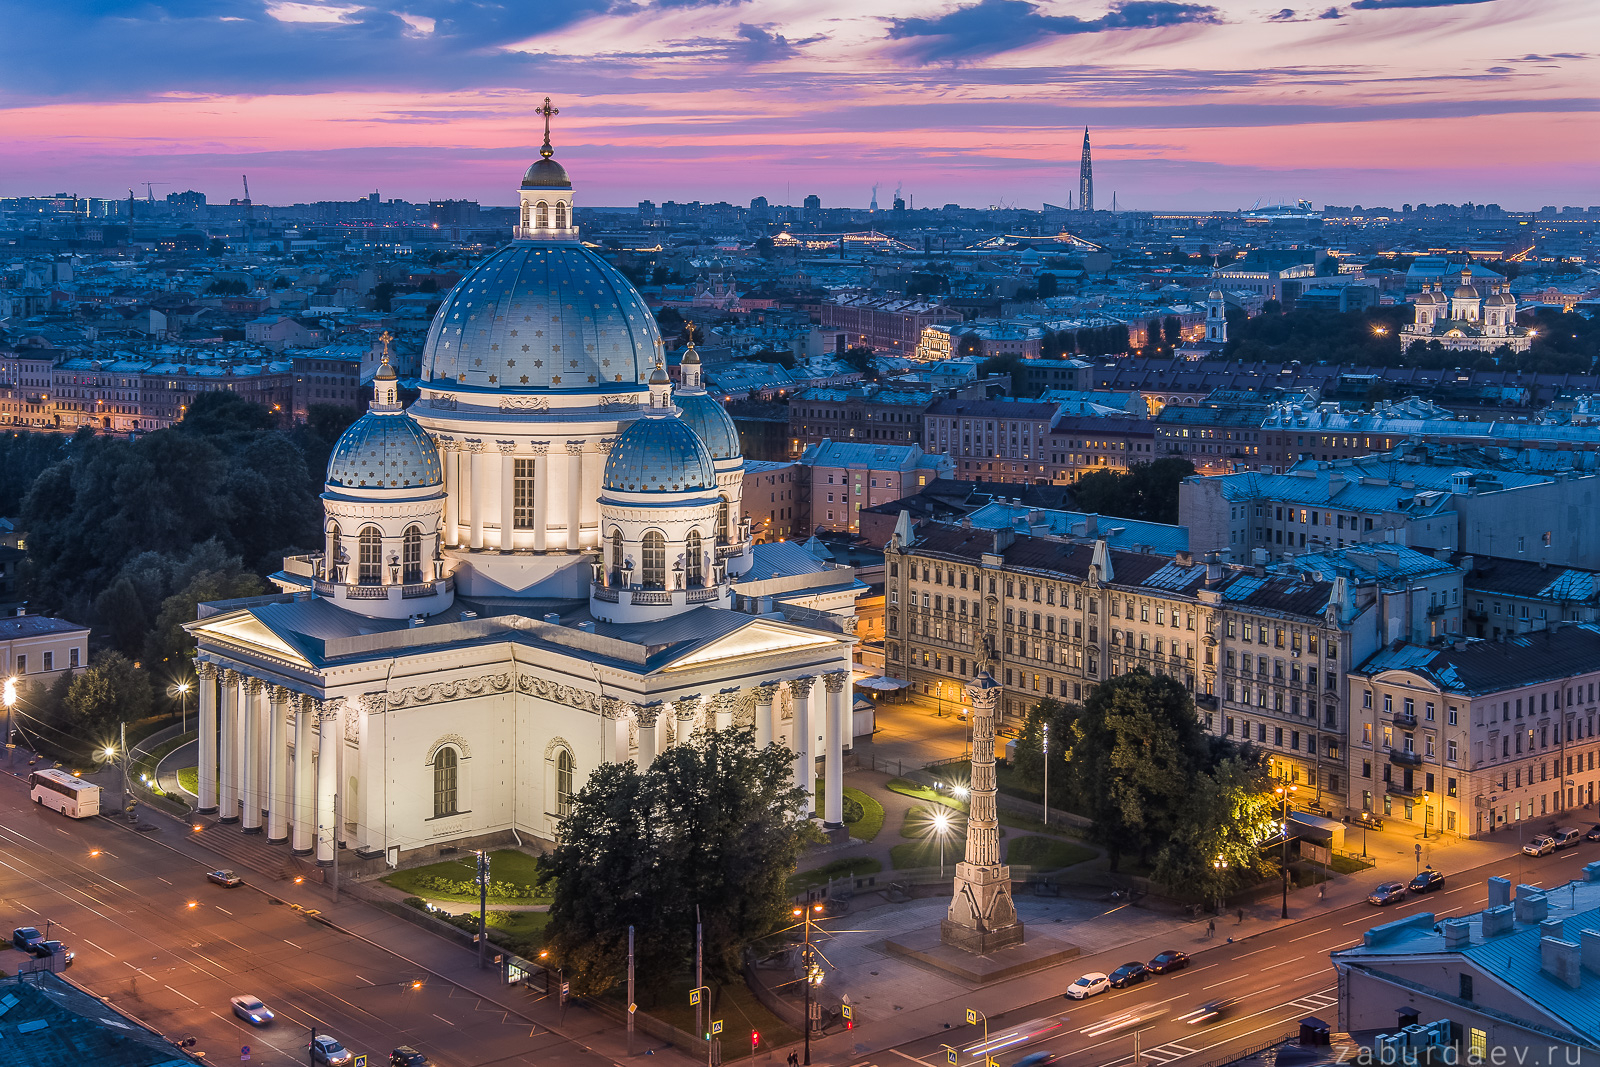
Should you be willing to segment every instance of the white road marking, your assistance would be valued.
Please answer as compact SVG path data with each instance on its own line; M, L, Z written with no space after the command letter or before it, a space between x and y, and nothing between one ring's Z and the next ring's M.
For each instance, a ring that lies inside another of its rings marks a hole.
M1289 943L1293 943L1312 937L1317 936L1331 932L1331 927L1330 929L1317 931L1290 940Z
M215 906L217 910L223 912L231 917L233 913L224 908L222 908L219 906Z
M926 1067L930 1067L926 1061L910 1055L897 1049L890 1049L891 1052L915 1063L922 1064Z
M287 939L284 939L284 942L294 948L303 951L301 947L292 942Z
M189 1002L198 1006L199 1002L188 996L175 988L169 984L165 986L168 989Z

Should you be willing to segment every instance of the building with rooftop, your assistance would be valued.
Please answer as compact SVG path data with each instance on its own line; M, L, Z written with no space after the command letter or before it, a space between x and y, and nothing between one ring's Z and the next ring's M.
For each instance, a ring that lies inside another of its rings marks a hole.
M744 463L744 476L741 501L745 516L750 520L752 535L757 543L788 540L803 532L808 524L806 509L801 505L804 495L802 488L803 469L793 460L772 461L748 459Z
M1415 321L1402 327L1402 344L1437 342L1448 351L1492 352L1504 347L1514 352L1526 351L1532 344L1531 330L1516 325L1517 302L1502 278L1493 274L1487 284L1488 294L1484 295L1475 281L1473 270L1469 266L1461 271L1449 296L1445 296L1443 279L1427 283L1415 299Z
M88 664L89 627L65 620L39 615L28 615L20 608L16 614L0 619L0 668L15 678L51 683L64 671L79 671Z
M909 299L888 298L870 293L858 293L838 296L822 302L820 307L821 327L843 331L847 335L849 347L863 346L889 354L909 356L914 354L925 328L936 323L960 323L963 318L960 312L938 303Z
M1400 1055L1417 1030L1401 1034L1401 1013L1419 1029L1443 1020L1449 1023L1453 1062L1526 1064L1532 1067L1600 1063L1600 864L1590 863L1579 879L1561 886L1516 885L1496 876L1488 879L1488 906L1481 911L1441 918L1432 912L1421 912L1367 929L1358 943L1330 954L1339 981L1338 1028L1367 1044L1381 1035L1400 1037Z
M1180 521L1189 527L1194 551L1229 551L1234 559L1271 558L1361 543L1388 542L1427 550L1446 549L1491 556L1542 560L1553 565L1600 567L1600 525L1590 520L1600 482L1594 474L1569 470L1547 472L1494 460L1489 454L1417 447L1352 459L1297 462L1283 474L1245 473L1187 479L1180 485Z
M96 1067L186 1067L203 1061L133 1018L117 1010L105 999L90 994L62 977L24 965L24 973L0 979L0 1067L81 1067L92 1063Z
M857 441L887 444L921 444L923 437L923 415L936 399L933 389L900 389L872 384L847 388L809 388L794 394L788 403L790 454L797 455L808 446L823 441Z
M1530 559L1507 559L1458 554L1453 558L1464 571L1465 634L1497 641L1507 635L1544 629L1558 622L1600 623L1600 573L1586 569L1556 566Z
M1590 624L1557 624L1549 629L1493 641L1459 641L1432 647L1402 642L1382 649L1351 669L1352 735L1349 752L1352 791L1361 790L1361 808L1434 830L1478 837L1531 819L1575 810L1594 801L1600 738L1596 737L1597 685L1600 680L1600 628Z
M954 465L947 456L927 454L917 445L889 445L826 440L807 447L797 462L808 491L804 495L810 504L807 520L812 531L861 532L860 512L863 508L880 507L907 496L914 495L938 479L953 477Z

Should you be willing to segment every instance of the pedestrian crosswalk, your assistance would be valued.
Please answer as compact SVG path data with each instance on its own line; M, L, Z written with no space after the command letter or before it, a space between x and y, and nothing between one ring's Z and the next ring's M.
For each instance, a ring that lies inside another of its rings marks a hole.
M1289 1006L1297 1010L1308 1012L1321 1011L1334 1006L1338 1003L1338 997L1334 991L1330 990L1312 994L1290 1003Z
M1164 1045L1147 1050L1142 1053L1142 1058L1156 1064L1165 1064L1192 1054L1198 1051L1179 1042L1170 1042Z

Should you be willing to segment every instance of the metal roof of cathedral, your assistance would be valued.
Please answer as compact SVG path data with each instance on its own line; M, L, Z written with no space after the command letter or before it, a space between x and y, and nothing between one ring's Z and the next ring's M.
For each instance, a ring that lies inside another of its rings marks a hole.
M609 453L604 471L603 488L607 490L634 492L679 492L716 489L717 483L713 457L706 445L690 425L680 417L646 417L636 421L616 440Z
M327 468L326 485L346 488L418 488L442 485L442 467L436 446L426 432L403 411L369 411L348 428L335 446Z
M422 356L421 383L429 388L459 392L561 393L633 389L646 383L662 344L655 320L641 295L619 271L579 243L517 241L496 251L473 268L450 292L433 320Z
M674 398L680 409L682 421L690 427L707 447L714 460L727 460L739 458L742 453L738 433L732 418L721 404L706 394L678 391Z

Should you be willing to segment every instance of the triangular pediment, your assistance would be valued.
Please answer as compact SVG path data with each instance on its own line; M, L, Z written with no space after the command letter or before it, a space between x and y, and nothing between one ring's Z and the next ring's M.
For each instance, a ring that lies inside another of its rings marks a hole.
M715 639L686 653L661 669L666 672L686 670L728 660L786 653L838 645L839 638L830 634L756 618L749 624L731 633Z
M269 657L286 660L308 667L313 666L302 653L249 611L240 611L210 618L186 627L197 639L211 641L219 644L248 649Z

